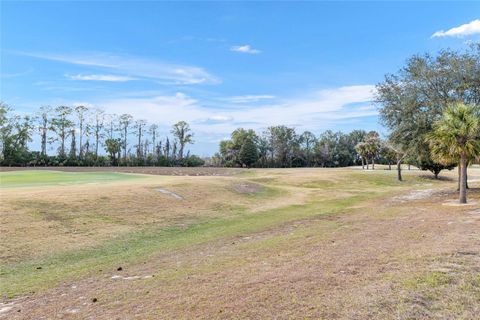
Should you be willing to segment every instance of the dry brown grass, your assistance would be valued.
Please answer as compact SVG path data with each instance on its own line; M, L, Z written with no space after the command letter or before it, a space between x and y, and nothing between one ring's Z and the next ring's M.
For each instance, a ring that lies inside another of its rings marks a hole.
M154 176L141 180L98 184L94 185L52 186L38 188L19 188L2 190L3 204L0 213L1 218L2 246L0 253L2 260L15 261L78 248L91 246L114 237L150 226L156 227L187 224L196 220L230 215L240 211L248 210L252 211L283 206L296 203L300 204L303 197L283 197L278 203L270 200L276 193L286 195L288 191L265 187L264 194L250 196L237 191L233 186L243 180L224 177L158 177ZM183 200L178 200L167 194L159 192L158 188L166 189L182 196Z
M9 191L2 194L8 209L2 213L2 226L15 241L7 242L15 256L9 259L26 259L37 254L45 255L55 251L95 245L114 235L150 225L166 225L186 223L202 218L225 217L295 204L301 209L312 201L340 200L359 192L372 193L382 189L397 190L407 195L415 190L428 188L434 190L425 197L399 199L384 193L357 203L338 213L326 216L318 215L291 221L255 232L218 239L172 251L160 251L135 263L122 265L123 270L98 270L80 279L68 280L56 287L40 293L18 298L6 316L11 319L67 318L72 319L256 319L265 318L288 319L477 319L480 312L480 217L475 206L450 207L442 204L456 197L453 181L418 181L399 187L391 184L383 175L394 175L388 172L366 173L344 170L311 170L257 170L240 177L156 177L140 181L100 185L93 190L87 185L66 187L60 196L54 196L56 188ZM275 191L259 196L236 192L232 185L247 182L262 185ZM154 187L162 187L185 196L185 201L176 201L167 195L155 192ZM472 201L480 201L480 182L472 182L470 196ZM33 231L18 234L21 225L32 226ZM129 280L111 278L115 275L141 277ZM373 176L357 182L351 178L369 174ZM106 218L88 220L88 215ZM72 230L84 230L73 236ZM472 175L480 176L480 172L473 170ZM44 205L35 205L39 198Z

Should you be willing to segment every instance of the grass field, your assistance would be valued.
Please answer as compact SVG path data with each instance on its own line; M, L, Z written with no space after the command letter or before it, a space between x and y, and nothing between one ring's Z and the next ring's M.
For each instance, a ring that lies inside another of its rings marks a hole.
M451 318L475 319L480 312L480 169L471 169L470 206L456 206L454 171L447 173L444 180L424 179L425 172L405 171L405 182L395 181L395 171L384 170L368 171L348 169L269 169L226 171L189 171L187 177L178 169L170 176L108 172L13 171L0 173L2 205L0 215L0 290L2 297L0 316L10 319L66 318L77 319L193 319L265 318L358 319L428 319Z
M42 187L52 185L64 185L88 183L93 184L105 182L128 180L141 178L142 176L122 173L102 172L65 172L45 170L39 171L22 171L0 172L0 188L25 187L34 187L32 186Z

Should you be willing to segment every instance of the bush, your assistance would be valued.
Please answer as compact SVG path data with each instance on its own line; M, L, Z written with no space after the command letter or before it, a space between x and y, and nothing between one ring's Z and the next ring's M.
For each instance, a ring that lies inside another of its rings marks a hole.
M185 167L194 167L203 166L205 163L205 161L199 157L195 155L191 155L186 158L183 159L181 165Z

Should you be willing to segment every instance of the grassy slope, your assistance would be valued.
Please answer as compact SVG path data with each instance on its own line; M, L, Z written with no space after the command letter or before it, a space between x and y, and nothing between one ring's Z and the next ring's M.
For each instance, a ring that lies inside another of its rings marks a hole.
M151 254L184 248L208 242L261 231L294 221L343 212L348 213L350 209L363 202L393 193L413 185L419 186L420 179L412 178L405 183L401 184L392 179L392 175L384 172L372 173L345 171L339 171L327 180L311 177L306 178L282 177L283 173L275 174L268 173L268 179L262 171L252 171L242 179L248 179L268 181L268 190L288 186L296 192L311 192L313 197L307 203L300 205L291 205L257 212L246 210L235 210L232 214L217 218L199 218L185 226L178 227L174 225L158 228L153 225L117 238L102 243L94 247L68 252L61 252L18 263L3 265L0 271L0 292L12 296L47 289L69 278L83 276L94 270L112 267L120 263L132 263ZM19 172L4 174L10 180L6 185L13 186L21 186L39 184L95 182L135 177L108 173L77 174L52 172ZM283 192L272 193L278 197L286 196ZM253 195L242 195L249 198ZM353 185L350 181L357 181Z

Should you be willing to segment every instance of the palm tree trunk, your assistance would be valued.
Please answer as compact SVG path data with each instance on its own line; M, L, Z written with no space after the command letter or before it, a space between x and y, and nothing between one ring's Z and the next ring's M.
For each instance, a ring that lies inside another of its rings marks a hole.
M459 163L458 166L458 180L457 191L460 191L461 177L461 163Z
M460 183L459 202L463 204L467 203L467 192L466 188L467 170L467 160L465 155L462 155L461 160L461 168Z
M460 182L461 174L461 166L459 163L458 170L458 180L457 191L461 190L460 189L460 185L461 181ZM468 175L467 173L465 181L466 185L466 189L468 190L469 189L468 182ZM467 166L468 168L468 163Z
M365 158L361 157L362 166L362 170L364 170L365 164L364 163L364 159Z
M397 177L399 181L402 181L401 165L401 159L397 161Z
M372 158L372 170L376 169L375 168L375 165L374 158Z
M468 173L466 173L465 184L466 182L466 189L468 190L469 189L468 180ZM467 161L467 169L469 164Z

